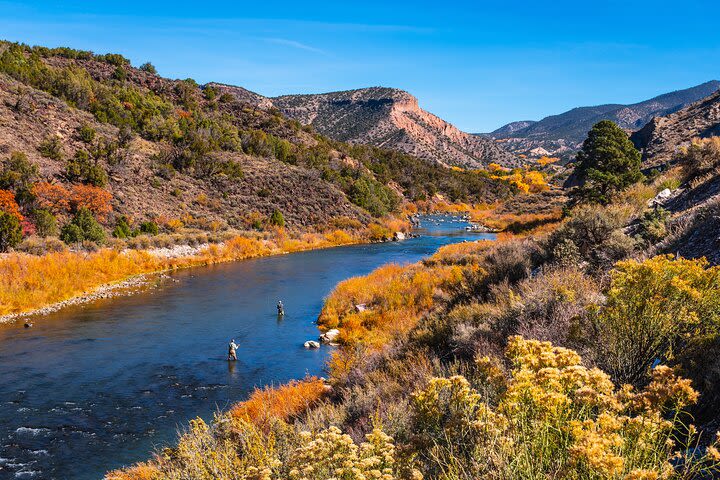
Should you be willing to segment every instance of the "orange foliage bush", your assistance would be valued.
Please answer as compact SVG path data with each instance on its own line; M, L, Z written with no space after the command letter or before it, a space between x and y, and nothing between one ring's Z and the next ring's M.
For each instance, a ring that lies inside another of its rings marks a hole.
M340 283L326 300L318 320L319 327L324 330L335 328L340 328L339 342L346 345L360 344L377 347L384 344L396 333L406 331L414 326L422 314L431 309L434 304L434 292L443 284L460 282L462 278L462 268L456 265L435 265L430 268L425 268L420 265L401 266L396 264L390 264L377 269L366 276L350 278ZM359 312L355 305L365 304L366 309Z
M0 190L0 211L1 211L14 216L20 221L25 220L21 213L18 205L15 200L15 197L13 193L7 190Z
M537 163L543 167L556 162L560 159L556 157L541 156L537 161Z
M311 377L301 381L294 381L278 387L267 387L263 389L256 389L246 401L237 404L231 408L230 414L233 418L251 422L259 426L266 425L270 420L275 419L286 421L303 412L318 401L324 394L326 390L323 381L315 377Z
M119 282L135 275L187 267L205 265L282 253L287 253L361 242L373 238L373 227L362 231L345 232L340 230L328 234L316 233L307 233L292 239L285 230L278 228L264 238L238 236L219 244L212 244L193 256L167 259L155 256L145 251L134 250L123 253L108 249L90 253L82 252L56 252L38 256L16 253L0 257L0 315L24 312L88 293L104 284ZM386 228L376 225L385 232L389 232Z
M36 198L36 202L41 209L47 210L56 215L67 212L70 207L70 193L61 184L54 184L47 182L38 182L32 186L32 193Z
M159 480L162 478L161 473L158 468L148 463L140 463L132 467L125 469L112 471L106 474L105 479L108 480Z
M110 203L112 196L108 191L101 188L90 185L77 184L72 187L71 200L72 204L78 209L84 207L91 211L99 221L103 222L107 219L107 215L112 211L112 207Z

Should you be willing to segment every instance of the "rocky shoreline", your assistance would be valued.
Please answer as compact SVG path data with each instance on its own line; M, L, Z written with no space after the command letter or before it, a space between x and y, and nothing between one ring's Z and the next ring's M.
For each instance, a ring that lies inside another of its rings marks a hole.
M29 317L46 315L69 306L86 304L98 300L130 295L137 293L140 289L147 288L151 279L161 280L170 278L167 274L155 272L133 276L120 282L105 284L89 292L36 309L23 312L0 315L0 324L7 323ZM210 244L206 243L197 246L179 245L168 247L144 250L155 257L170 258L190 257L198 254Z
M167 273L157 272L152 272L146 274L136 275L117 283L104 284L93 290L74 297L39 308L23 312L0 315L0 324L7 323L31 317L47 315L69 306L82 305L98 300L131 295L137 293L141 290L150 286L150 279L157 279L156 286L164 279L172 279ZM171 247L150 249L145 251L153 256L165 258L182 258L191 257L198 254L210 245L206 243L197 246L177 245ZM396 231L393 236L383 241L400 241L417 236L411 233L405 234ZM279 252L278 254L286 254L291 252Z
M37 309L23 312L8 314L0 316L0 324L7 323L31 317L46 315L57 311L66 307L86 304L98 300L131 295L136 293L151 286L151 280L157 280L156 286L160 281L171 278L167 275L162 273L152 273L134 276L118 283L108 284L102 285L93 291L59 302Z

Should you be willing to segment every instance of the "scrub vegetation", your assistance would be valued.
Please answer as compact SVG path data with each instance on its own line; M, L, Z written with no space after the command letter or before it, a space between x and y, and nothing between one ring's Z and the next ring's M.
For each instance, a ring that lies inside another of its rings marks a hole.
M200 86L191 79L171 80L160 77L150 63L136 69L120 54L99 55L69 48L44 48L0 41L0 111L13 122L0 124L0 315L23 312L89 292L103 284L116 282L137 274L280 252L287 252L367 241L383 241L408 228L402 213L404 205L443 198L450 202L496 200L519 191L511 182L492 178L488 172L451 170L398 152L330 140L271 109L263 110L210 86ZM205 248L182 259L145 253L141 251L185 246ZM233 248L238 242L249 242L241 253Z
M225 233L214 237L205 234L152 237L142 234L126 241L118 240L114 248L105 248L95 251L71 251L61 245L59 251L35 255L24 253L9 253L0 257L0 315L23 313L91 292L99 286L119 282L135 275L285 253L364 242L383 240L392 236L392 232L407 229L407 222L390 220L354 230L337 230L326 233L291 233L281 227L265 232ZM82 209L64 230L63 235L73 235L72 241L87 241L89 235L104 235L103 231L86 211ZM177 244L195 246L196 252L180 256L166 256L147 249L151 246L173 246ZM128 243L138 242L139 249L126 249ZM152 229L152 225L145 225L145 229Z
M211 427L196 420L180 439L179 448L162 450L148 463L108 474L113 480L202 478L409 479L705 479L720 475L720 438L717 434L718 371L715 359L720 353L720 268L701 258L680 258L661 252L660 229L648 227L669 221L647 202L667 186L690 181L677 168L650 179L597 195L591 193L563 210L550 229L535 228L520 236L507 234L495 241L468 242L442 247L435 255L411 266L387 265L365 276L342 281L326 300L318 322L320 330L340 329L339 344L329 363L325 390L307 388L307 401L298 401L298 383L254 394L249 405L266 404L261 425L231 412L248 408L243 403L217 416ZM289 404L303 408L280 408L278 415L267 415L275 403L282 404L287 391ZM208 466L218 456L230 459Z

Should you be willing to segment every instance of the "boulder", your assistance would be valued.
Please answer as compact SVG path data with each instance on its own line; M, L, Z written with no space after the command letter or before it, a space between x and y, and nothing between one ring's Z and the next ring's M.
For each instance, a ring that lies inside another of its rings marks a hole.
M309 340L304 343L304 347L307 349L316 349L320 348L320 343L318 342L313 340Z
M651 206L661 205L669 198L672 196L672 192L668 187L660 192L652 199L648 201L648 206L653 207Z
M406 235L402 232L398 231L394 233L393 237L393 241L402 241L406 239Z
M355 311L358 313L359 313L363 312L367 310L367 308L366 304L358 304L354 306Z
M331 329L321 335L320 335L319 339L322 343L329 344L335 342L340 333L338 329Z

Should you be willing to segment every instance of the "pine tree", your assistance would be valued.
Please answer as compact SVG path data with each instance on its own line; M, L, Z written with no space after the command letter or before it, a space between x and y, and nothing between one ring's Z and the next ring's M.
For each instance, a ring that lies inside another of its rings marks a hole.
M603 120L594 125L577 156L577 162L576 173L581 183L577 193L581 200L605 204L610 202L614 194L641 180L643 176L640 170L641 162L640 152L636 149L625 132L613 122L608 120Z

